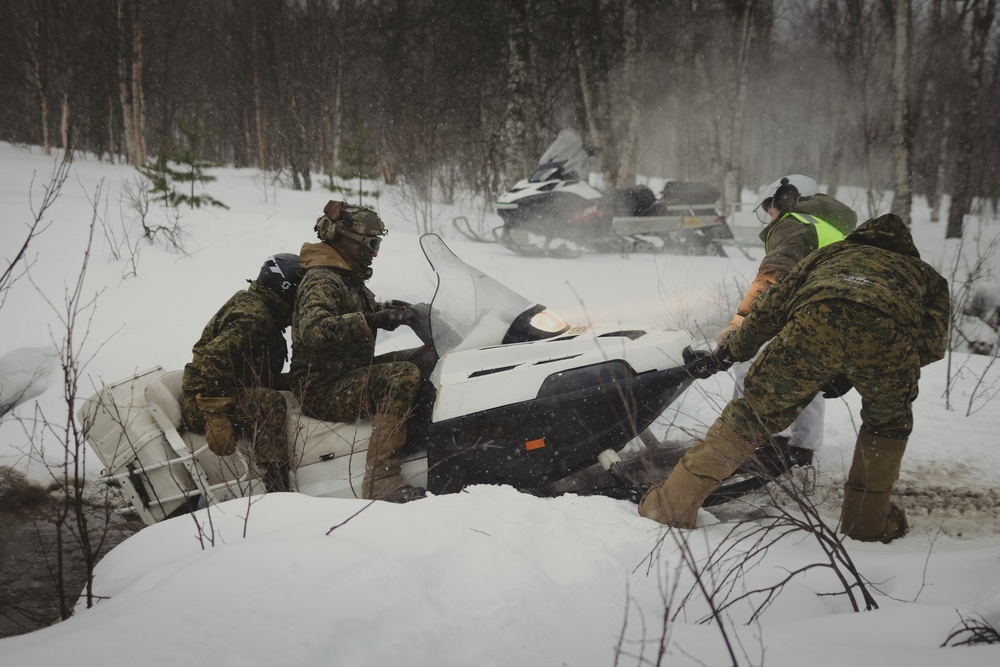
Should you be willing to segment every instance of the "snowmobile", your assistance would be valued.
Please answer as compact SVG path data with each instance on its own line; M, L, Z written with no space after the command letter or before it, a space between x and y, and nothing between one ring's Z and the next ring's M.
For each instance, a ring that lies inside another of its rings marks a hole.
M564 128L544 153L529 178L519 181L493 204L504 225L493 229L495 239L514 252L525 255L579 256L585 251L606 252L666 252L676 254L727 256L719 241L734 237L720 210L721 192L711 184L669 180L658 197L645 184L604 193L588 182L590 153L586 150L579 133ZM472 230L466 218L457 218L452 222L462 234L475 240L485 240Z
M596 493L637 501L645 486L666 476L685 448L660 448L647 428L695 379L715 372L708 352L691 350L692 334L682 330L660 330L641 325L570 325L544 307L523 297L458 259L436 234L422 236L420 244L439 281L424 320L411 326L433 359L426 381L428 399L409 421L410 431L402 473L409 483L437 494L456 492L470 484L505 484L537 494ZM129 506L147 525L207 505L264 492L261 474L255 467L249 443L241 442L235 455L220 457L210 451L203 436L184 429L180 406L182 371L156 367L102 388L78 409L87 439L105 466L100 480L120 490ZM367 418L348 423L325 422L303 414L293 393L284 392L289 408L288 437L292 467L290 481L294 491L320 497L359 498L371 425ZM617 453L635 439L654 445L646 454L624 462ZM714 501L763 485L761 479L744 479L717 495Z

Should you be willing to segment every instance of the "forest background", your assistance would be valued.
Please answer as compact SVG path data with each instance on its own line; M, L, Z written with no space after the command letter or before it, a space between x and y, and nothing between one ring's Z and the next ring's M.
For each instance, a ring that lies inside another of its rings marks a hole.
M332 187L334 177L380 177L426 199L471 191L488 201L525 175L560 128L575 126L598 157L606 186L632 186L637 175L708 181L723 189L725 202L738 202L742 186L754 189L784 173L808 173L834 193L839 185L858 185L870 192L871 214L876 190L895 191L893 210L908 220L912 195L925 195L933 215L947 219L946 237L960 237L964 215L995 206L1000 193L1000 165L995 148L1000 122L1000 57L996 0L96 0L79 4L41 0L0 0L0 141L87 152L142 167L154 156L180 154L218 164L270 170L294 188ZM950 206L940 207L943 192L951 195Z

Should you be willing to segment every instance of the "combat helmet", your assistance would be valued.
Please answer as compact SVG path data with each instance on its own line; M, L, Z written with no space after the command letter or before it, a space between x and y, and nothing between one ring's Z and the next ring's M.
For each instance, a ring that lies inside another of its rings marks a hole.
M324 215L318 219L314 228L320 240L331 244L340 236L351 239L366 247L374 253L378 252L382 237L388 233L382 220L374 211L368 208L330 200L324 208Z
M768 209L775 208L784 213L790 210L801 199L811 197L818 194L818 185L814 179L800 174L794 174L782 177L761 190L753 210L761 222L768 222Z
M267 288L276 293L287 303L293 303L297 288L303 276L304 272L298 255L289 253L274 254L267 258L262 266L256 282L260 285Z

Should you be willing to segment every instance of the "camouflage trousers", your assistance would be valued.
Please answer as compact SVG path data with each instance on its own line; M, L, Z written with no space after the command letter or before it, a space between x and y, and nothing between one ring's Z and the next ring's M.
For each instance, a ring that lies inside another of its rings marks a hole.
M304 412L310 416L327 421L352 422L363 416L387 415L405 422L414 407L421 380L420 370L411 362L388 362L373 364L347 373L332 382L326 382L321 378L309 378L308 383L302 389L302 404Z
M287 404L285 398L278 390L262 387L247 387L236 390L236 404L229 416L235 431L251 443L255 459L259 465L284 464L289 460L286 425L287 419ZM195 394L185 394L181 402L182 414L186 427L194 433L205 434L205 414L198 408Z
M366 472L361 495L367 499L384 499L406 483L401 474L401 452L407 440L407 421L415 409L422 380L421 372L415 364L407 361L394 361L373 364L350 372L328 384L317 377L303 388L303 409L308 415L328 421L352 422L362 416L370 417L372 424L372 434L368 444L366 459Z
M731 400L719 418L750 443L761 446L770 435L786 429L805 408L825 383L842 374L849 379L862 398L862 428L870 434L893 439L906 439L913 428L912 404L917 396L920 367L914 333L881 311L846 300L830 300L810 304L795 311L786 325L757 358L746 375L744 398Z

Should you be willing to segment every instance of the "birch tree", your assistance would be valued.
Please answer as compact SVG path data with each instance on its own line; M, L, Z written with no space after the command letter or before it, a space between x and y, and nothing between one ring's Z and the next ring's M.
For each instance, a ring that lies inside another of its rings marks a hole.
M962 106L958 128L955 169L951 182L952 198L946 228L946 238L958 238L962 236L965 216L971 211L973 197L980 192L985 181L975 159L981 147L979 141L981 137L979 120L988 70L988 50L991 44L990 39L997 7L997 0L969 0L971 7L970 25L964 45L964 53L958 69L964 79Z
M911 217L912 182L910 148L912 139L910 121L909 99L910 89L909 82L910 60L911 0L895 0L892 21L894 36L892 41L893 51L892 87L893 95L893 113L892 148L894 187L895 193L893 211L909 224Z

